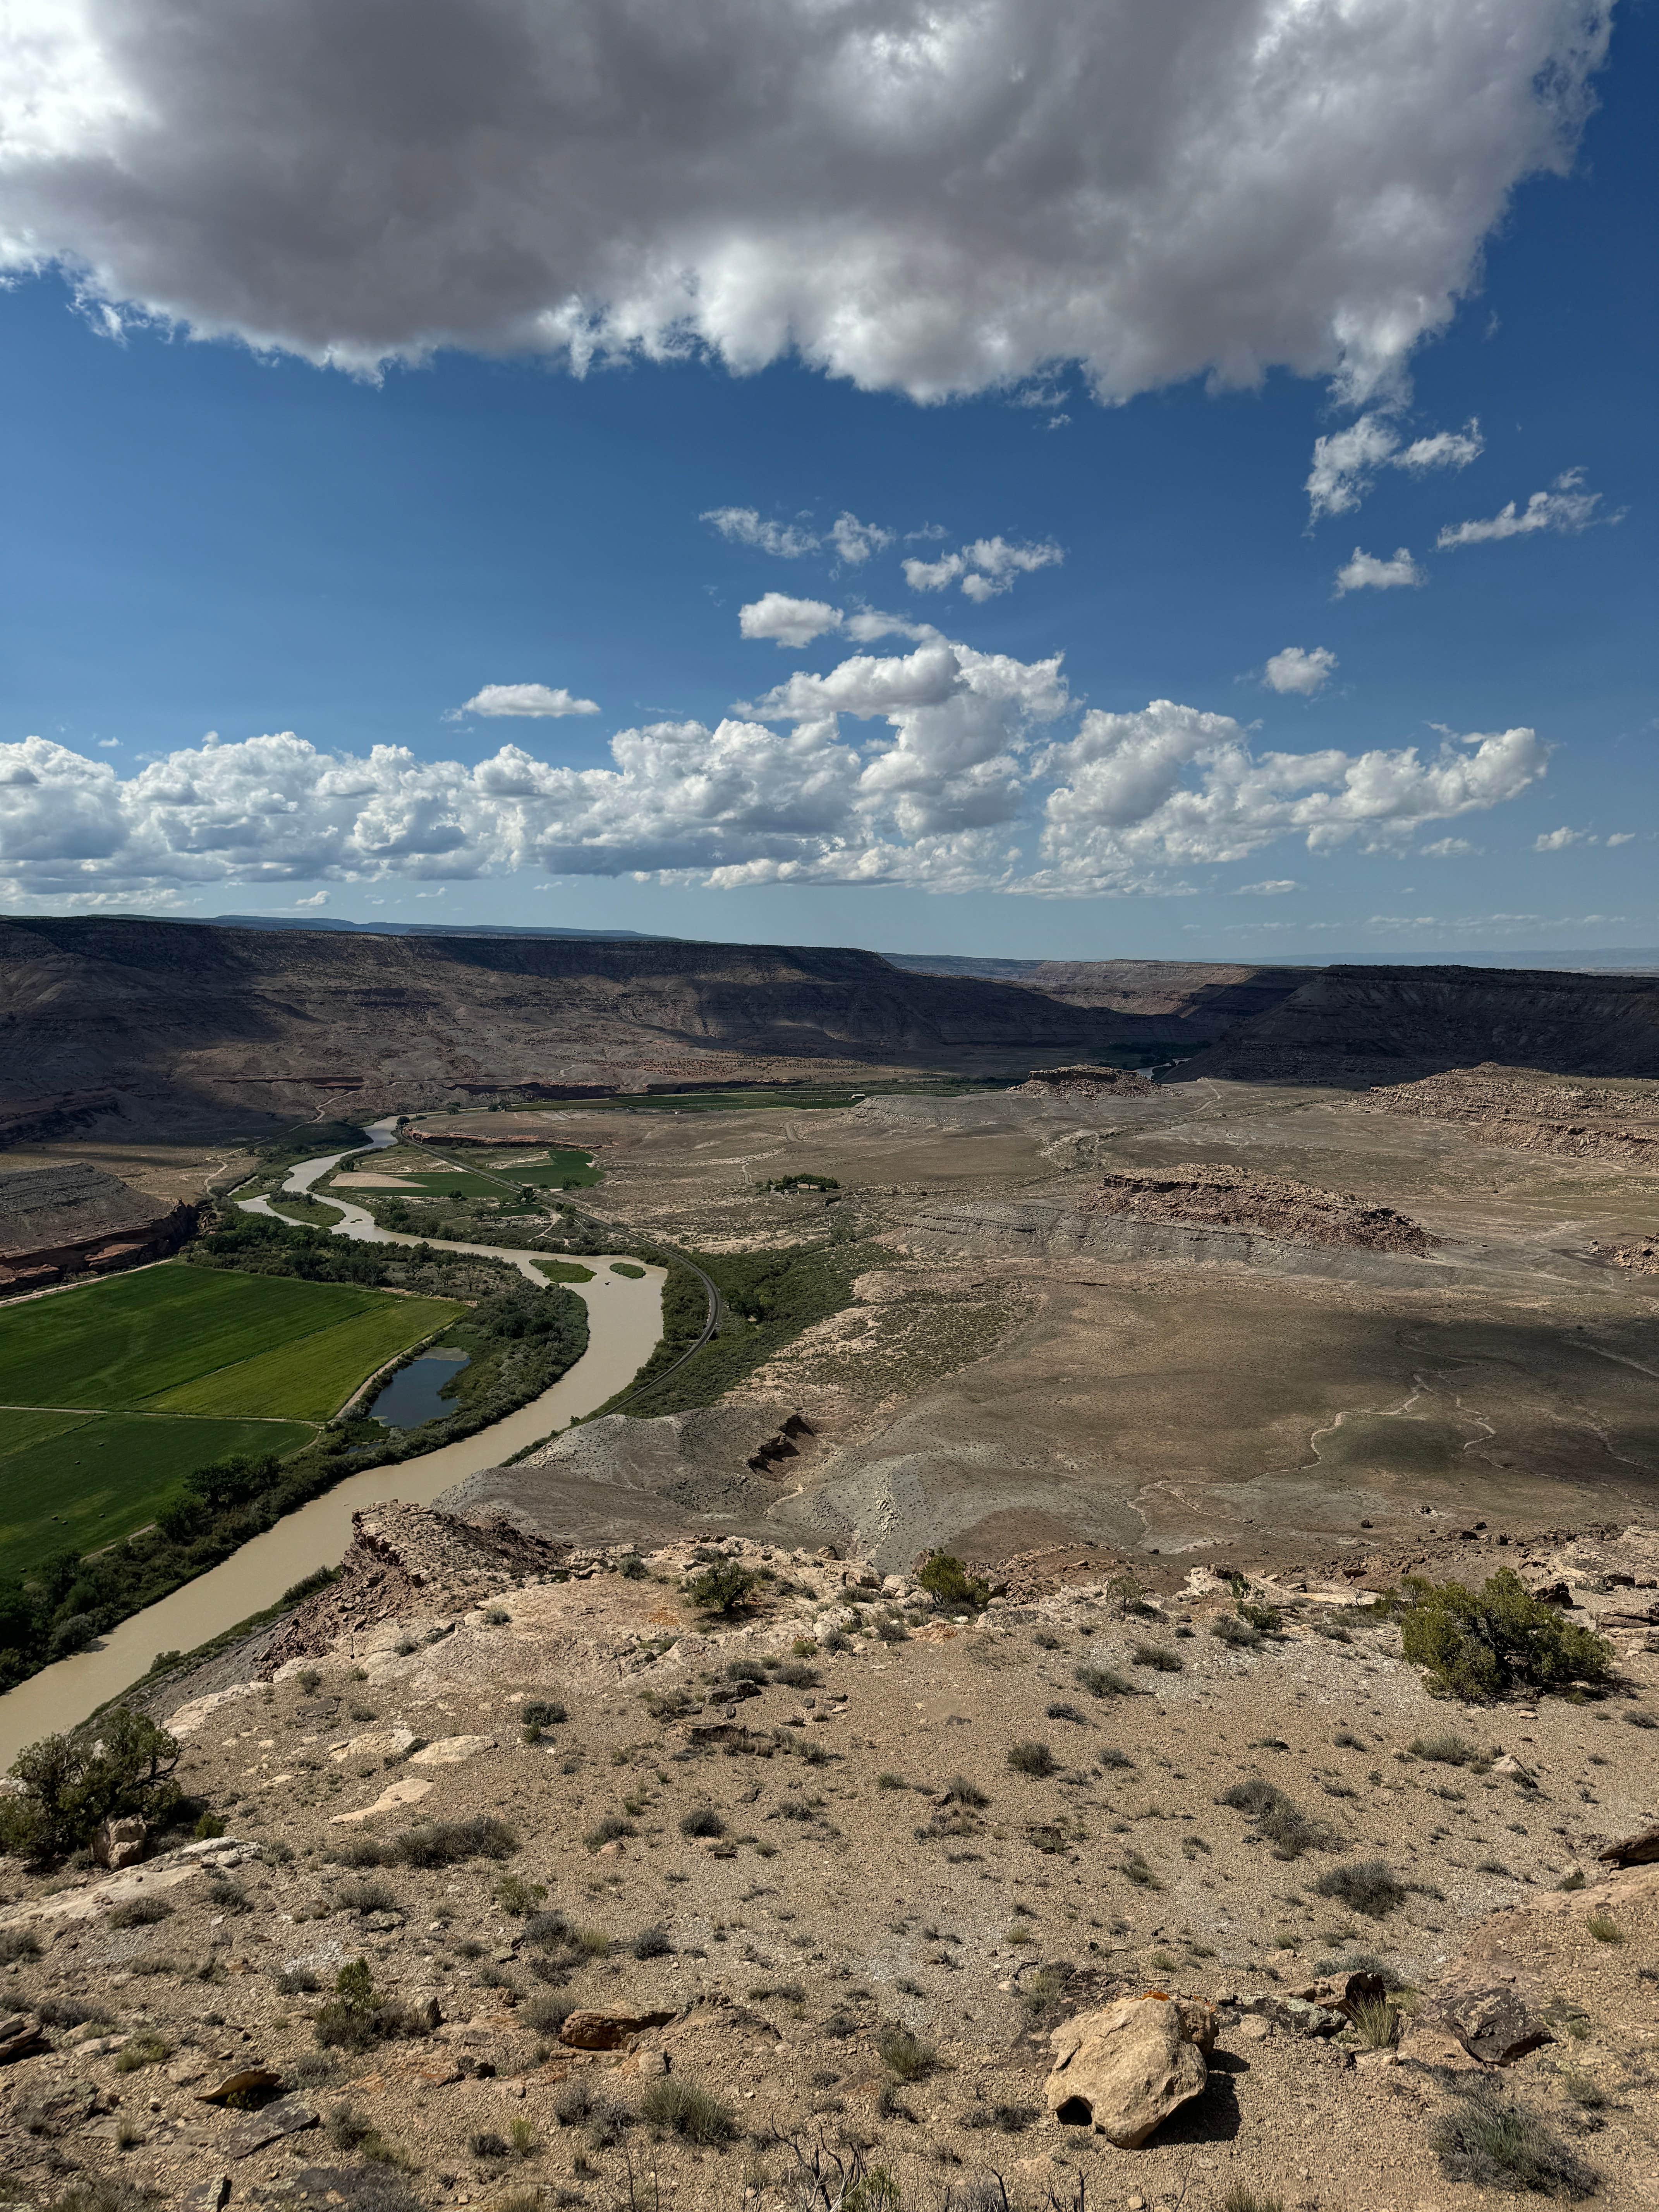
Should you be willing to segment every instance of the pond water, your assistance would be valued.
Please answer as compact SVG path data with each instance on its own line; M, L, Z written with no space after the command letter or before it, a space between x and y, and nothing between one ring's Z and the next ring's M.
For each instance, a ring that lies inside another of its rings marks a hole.
M441 1394L470 1361L471 1355L463 1351L437 1347L420 1356L398 1370L368 1407L368 1417L395 1429L411 1429L428 1420L445 1417L456 1410L454 1403Z

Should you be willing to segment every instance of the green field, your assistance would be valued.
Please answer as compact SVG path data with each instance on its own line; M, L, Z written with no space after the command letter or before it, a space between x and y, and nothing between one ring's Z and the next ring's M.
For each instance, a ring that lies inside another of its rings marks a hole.
M189 1472L228 1455L295 1450L378 1366L466 1310L453 1300L408 1298L350 1286L171 1264L116 1277L0 1311L0 1572L14 1572L64 1547L94 1548L148 1523L178 1495Z
M540 1189L595 1185L602 1179L588 1152L562 1148L534 1161L506 1160L492 1164L487 1171L465 1168L426 1170L400 1166L386 1170L413 1191L429 1195L456 1196L500 1195L503 1183ZM349 1165L347 1173L366 1164L356 1161ZM352 1195L349 1187L342 1196ZM375 1164L370 1171L380 1171Z
M0 1567L8 1574L23 1574L60 1550L96 1550L144 1526L176 1499L189 1473L230 1455L291 1452L310 1438L311 1428L295 1422L195 1420L115 1414L84 1416L7 1412L0 1414Z

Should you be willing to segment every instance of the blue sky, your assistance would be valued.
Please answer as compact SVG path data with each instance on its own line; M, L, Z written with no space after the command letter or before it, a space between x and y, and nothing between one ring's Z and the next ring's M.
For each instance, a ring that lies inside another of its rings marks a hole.
M1495 126L1490 189L1521 179L1494 226L1461 211L1469 180L1451 163L1441 203L1472 272L1449 323L1310 367L1297 329L1267 334L1167 246L1169 303L1148 281L1066 360L1021 361L992 383L960 270L940 279L928 352L890 304L844 359L805 320L841 306L832 270L788 328L828 368L765 350L744 319L668 346L619 325L613 357L574 374L567 354L487 322L454 343L350 332L327 297L230 295L211 253L155 274L168 224L108 238L58 183L0 174L0 234L28 222L0 309L3 483L0 872L12 911L251 912L641 929L704 937L1067 957L1306 955L1381 959L1659 943L1653 614L1656 9L1624 9L1570 174L1536 176ZM491 687L531 686L584 705L568 713L464 711ZM1228 366L1249 338L1260 382L1219 390L1190 361ZM1346 270L1307 310L1335 324L1358 282ZM1323 437L1327 512L1310 519L1308 477ZM1292 225L1285 281L1318 289ZM1126 368L1118 328L1142 332L1151 365Z

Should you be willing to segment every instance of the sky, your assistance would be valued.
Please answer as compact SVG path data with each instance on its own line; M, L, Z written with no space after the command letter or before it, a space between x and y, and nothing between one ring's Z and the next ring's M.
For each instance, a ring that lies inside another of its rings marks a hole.
M0 61L0 913L231 913L657 931L689 937L1023 957L1407 959L1659 945L1659 703L1654 673L1656 4L1588 0L407 0L398 14L356 0L15 0Z

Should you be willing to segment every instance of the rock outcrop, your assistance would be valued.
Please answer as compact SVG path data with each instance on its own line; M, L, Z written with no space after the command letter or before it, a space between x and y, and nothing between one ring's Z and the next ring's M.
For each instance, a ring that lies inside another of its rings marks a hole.
M1376 1087L1353 1102L1353 1109L1460 1124L1480 1144L1616 1163L1650 1170L1659 1165L1659 1095L1642 1088L1616 1089L1584 1083L1553 1081L1533 1071L1486 1063L1407 1083ZM1626 1248L1609 1248L1614 1264L1643 1266L1640 1258L1623 1256Z
M360 1634L408 1612L432 1613L475 1604L481 1592L557 1571L571 1552L570 1545L531 1534L505 1520L475 1522L454 1515L392 1501L353 1515L353 1537L337 1580L301 1603L268 1641L258 1662L258 1673L267 1678L293 1661L326 1653L343 1638Z
M195 1226L198 1208L186 1202L166 1206L88 1162L66 1162L50 1167L0 1174L0 1293L44 1287L82 1273L104 1273L161 1257L178 1249Z
M1244 1168L1190 1163L1166 1170L1120 1170L1107 1176L1097 1193L1079 1201L1083 1212L1122 1214L1141 1221L1161 1221L1253 1232L1291 1243L1334 1246L1420 1256L1439 1243L1415 1223L1389 1208Z
M1010 1095L1054 1099L1089 1100L1107 1096L1152 1095L1155 1087L1147 1078L1135 1072L1107 1066L1077 1066L1034 1071L1025 1082L1011 1087Z
M1061 2125L1086 2126L1121 2148L1138 2148L1171 2112L1204 2091L1209 2079L1206 2055L1213 2045L1218 2015L1210 2004L1152 1993L1075 2017L1054 2031L1049 2039L1055 2063L1044 2087L1048 2108Z

